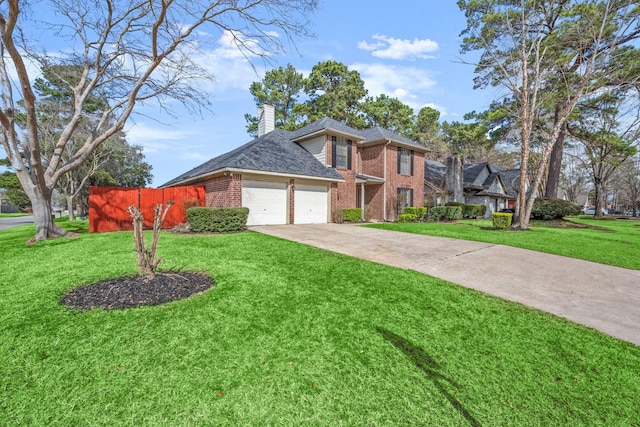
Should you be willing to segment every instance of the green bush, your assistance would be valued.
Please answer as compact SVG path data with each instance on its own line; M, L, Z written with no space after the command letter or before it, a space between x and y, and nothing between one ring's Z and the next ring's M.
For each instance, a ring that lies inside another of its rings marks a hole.
M425 217L426 217L428 210L426 207L405 207L402 212L404 214L411 214L415 215L417 219L421 219Z
M539 198L534 201L532 212L533 217L537 219L549 220L554 219L560 219L566 216L576 215L580 214L580 208L573 203L565 200L554 198Z
M348 222L360 222L362 218L362 209L360 208L347 208L342 210L342 217L343 221Z
M438 221L450 221L462 218L462 206L439 206L431 208L431 219Z
M415 222L418 218L415 214L405 213L399 215L398 220L400 222Z
M484 217L487 209L485 205L479 204L470 204L464 205L463 212L463 218L475 218Z
M195 207L187 209L187 218L191 231L198 232L223 232L242 230L246 225L249 212L249 208L221 208L199 207Z
M445 206L457 206L463 208L464 208L465 204L460 202L458 202L450 201L445 204Z
M499 229L506 229L510 227L512 223L513 214L509 213L498 212L496 213L492 213L492 219L494 228Z

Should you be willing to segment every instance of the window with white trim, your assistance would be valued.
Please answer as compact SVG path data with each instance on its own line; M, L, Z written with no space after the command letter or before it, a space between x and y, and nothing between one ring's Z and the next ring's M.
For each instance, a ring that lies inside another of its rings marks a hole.
M337 137L333 136L332 139L332 167L342 169L351 169L352 145L352 141Z
M413 175L413 165L414 151L402 147L398 147L398 154L397 152L398 158L397 173L404 175Z
M401 214L404 208L413 206L413 189L401 188L397 188L397 214Z

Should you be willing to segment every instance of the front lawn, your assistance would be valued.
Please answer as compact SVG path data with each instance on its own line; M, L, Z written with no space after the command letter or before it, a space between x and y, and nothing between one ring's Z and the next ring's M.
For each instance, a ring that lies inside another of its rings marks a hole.
M640 425L640 348L559 318L421 274L364 261L251 232L198 236L162 234L158 254L164 257L163 268L203 271L213 275L217 286L202 295L162 305L117 311L74 312L57 303L66 291L79 285L136 272L131 232L82 235L75 239L59 239L24 247L33 227L25 226L0 232L3 268L0 286L0 425L323 425ZM74 223L77 232L86 229L86 223Z
M22 213L0 213L0 218L6 218L19 217L31 215L32 214Z
M450 223L436 222L414 223L385 223L365 225L375 228L412 233L506 245L606 264L632 269L640 270L640 222L631 220L595 220L582 217L573 217L570 221L580 225L587 226L591 228L572 228L553 226L542 221L535 221L528 231L498 230L491 229L492 225L491 220L467 220Z

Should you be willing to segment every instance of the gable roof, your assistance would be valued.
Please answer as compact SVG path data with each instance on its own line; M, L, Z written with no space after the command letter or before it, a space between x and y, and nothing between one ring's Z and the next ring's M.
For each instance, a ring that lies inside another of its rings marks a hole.
M350 127L343 123L325 116L324 118L311 123L295 131L291 132L290 138L292 141L296 141L310 138L319 134L323 134L328 130L355 140L361 140L363 139L358 130Z
M292 175L310 177L333 181L344 181L343 177L331 168L327 168L310 153L299 145L291 142L291 132L280 130L275 130L260 137L227 153L220 155L165 183L160 187L165 187L192 182L214 173L226 170L235 170L263 172L271 172L277 174Z
M438 182L444 182L446 171L446 166L443 164L437 161L425 159L424 166L424 171L425 181Z
M517 197L519 192L519 183L520 169L513 169L509 170L504 170L499 172L505 186L507 193L512 197Z
M378 126L362 130L358 131L364 138L363 144L368 144L391 141L401 146L416 150L426 152L430 150L410 139L404 137L394 132Z

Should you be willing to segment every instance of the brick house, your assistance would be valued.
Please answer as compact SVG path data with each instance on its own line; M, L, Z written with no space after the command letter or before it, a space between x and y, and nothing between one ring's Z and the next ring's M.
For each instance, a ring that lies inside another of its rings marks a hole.
M268 106L262 107L258 138L227 153L210 160L166 183L162 187L189 185L205 185L206 207L249 207L248 225L321 223L332 222L340 218L343 208L363 208L364 219L376 221L393 221L404 206L423 206L424 164L425 147L385 129L377 127L360 131L330 118L324 118L295 131L273 130L273 110Z

